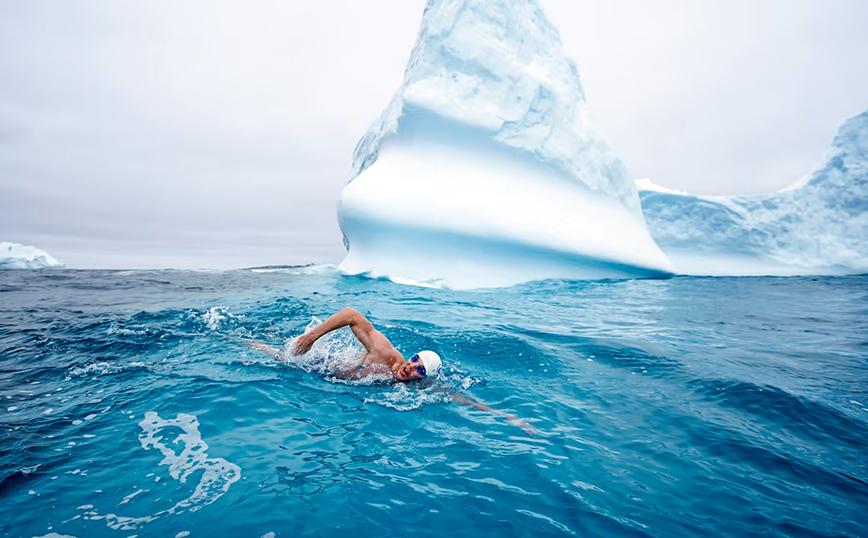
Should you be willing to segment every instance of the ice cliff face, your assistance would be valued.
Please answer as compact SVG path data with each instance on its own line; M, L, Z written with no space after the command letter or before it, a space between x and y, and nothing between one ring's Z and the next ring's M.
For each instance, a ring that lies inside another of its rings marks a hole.
M354 153L354 178L341 194L337 215L350 252L340 268L352 273L363 272L417 280L436 280L455 287L495 286L548 277L583 278L666 275L673 267L647 234L636 190L624 167L606 143L593 133L584 114L585 101L577 69L564 54L557 30L548 22L536 0L429 0L403 83L380 118L361 139Z
M54 268L62 268L66 266L47 253L37 248L9 242L0 242L0 269L31 269Z
M868 111L846 121L840 128L825 163L808 178L787 189L767 195L738 197L703 197L661 191L646 183L640 184L642 205L651 234L682 273L711 275L792 274L839 274L868 272Z

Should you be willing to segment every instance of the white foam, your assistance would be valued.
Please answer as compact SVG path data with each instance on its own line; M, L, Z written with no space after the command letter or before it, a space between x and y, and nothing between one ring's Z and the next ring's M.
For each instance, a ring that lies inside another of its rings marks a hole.
M211 307L208 311L201 316L210 330L215 331L219 330L225 322L238 319L233 315L224 307Z
M400 411L409 411L418 409L427 404L436 404L451 401L448 395L439 391L419 389L409 389L404 383L395 383L390 390L384 390L371 397L365 398L364 403L372 403Z
M300 368L306 371L327 374L333 373L335 370L352 366L359 355L364 351L349 329L341 329L329 333L317 340L307 353L300 355L293 355L291 352L297 338L289 339L284 347L279 351L278 355L280 362ZM304 331L307 332L321 324L321 320L314 316Z
M118 334L123 336L136 335L142 335L147 334L147 329L131 329L117 326L113 321L107 330L107 334L112 334L110 335Z
M113 514L100 515L95 511L84 519L105 520L108 527L117 530L134 530L163 516L180 514L186 511L197 511L214 502L226 493L231 485L241 477L241 468L223 458L209 458L207 452L208 446L202 439L198 429L198 422L196 416L185 414L179 414L176 419L164 420L155 412L149 410L139 425L143 431L139 438L144 450L158 449L164 457L160 465L169 465L169 473L172 478L183 483L192 475L198 471L202 471L199 482L190 497L179 502L167 509L148 516L130 517ZM160 435L167 428L179 428L182 432L170 443L163 443L164 437ZM124 498L118 506L126 504L136 496L149 490L139 490ZM183 443L183 449L179 455L171 447Z
M138 490L133 493L124 497L122 501L118 504L118 506L123 505L128 503L135 497L140 494L150 490Z
M148 369L147 364L139 362L133 362L125 364L121 364L104 362L97 362L78 367L71 367L68 372L68 377L85 377L94 375L99 376L109 375L129 370L138 369Z
M183 507L196 511L216 500L226 492L232 484L240 478L240 467L221 458L209 458L207 454L208 446L199 434L197 417L180 413L175 420L162 420L156 412L149 411L139 424L145 432L139 437L143 447L147 450L154 448L160 451L164 457L159 465L169 465L169 475L183 483L193 473L200 470L204 471L193 495L188 499L179 503L176 507ZM177 427L184 431L173 443L184 442L184 449L178 454L161 442L163 438L158 436L165 427Z

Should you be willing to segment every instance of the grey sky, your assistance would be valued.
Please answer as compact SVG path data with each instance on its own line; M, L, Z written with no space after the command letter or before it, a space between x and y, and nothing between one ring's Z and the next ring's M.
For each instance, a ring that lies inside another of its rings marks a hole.
M75 267L152 267L215 268L339 261L343 255L334 202L349 177L351 151L397 89L419 26L424 0L387 0L303 2L151 1L0 1L0 239L36 245ZM868 4L862 0L605 1L541 0L548 15L561 32L568 53L577 61L597 130L610 140L635 177L650 177L657 183L698 193L719 194L761 192L789 185L820 162L839 122L868 108Z

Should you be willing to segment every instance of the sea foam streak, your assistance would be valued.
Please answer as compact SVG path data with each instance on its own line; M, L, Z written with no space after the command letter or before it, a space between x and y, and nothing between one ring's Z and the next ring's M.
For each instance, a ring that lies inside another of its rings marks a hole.
M198 471L203 471L200 480L191 496L177 503L172 507L149 516L137 517L129 517L112 514L100 515L94 511L85 512L85 519L97 520L104 519L109 527L116 530L134 530L165 515L180 514L186 511L197 511L219 499L241 475L240 467L221 458L209 458L207 452L208 446L201 437L198 428L198 422L196 416L185 414L179 414L176 419L164 420L156 412L148 411L139 425L143 431L139 438L144 450L157 449L165 456L159 465L169 465L169 475L184 484L189 476ZM183 431L171 444L183 443L183 449L179 455L164 442L161 434L165 428L176 427ZM119 505L127 504L134 496L148 490L140 490L125 498Z

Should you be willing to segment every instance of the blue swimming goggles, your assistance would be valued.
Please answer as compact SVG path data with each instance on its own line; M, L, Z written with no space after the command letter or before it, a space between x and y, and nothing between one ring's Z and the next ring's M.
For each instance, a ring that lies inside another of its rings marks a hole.
M409 358L411 363L417 364L417 372L423 377L427 377L427 373L424 366L420 361L418 354L415 354Z

